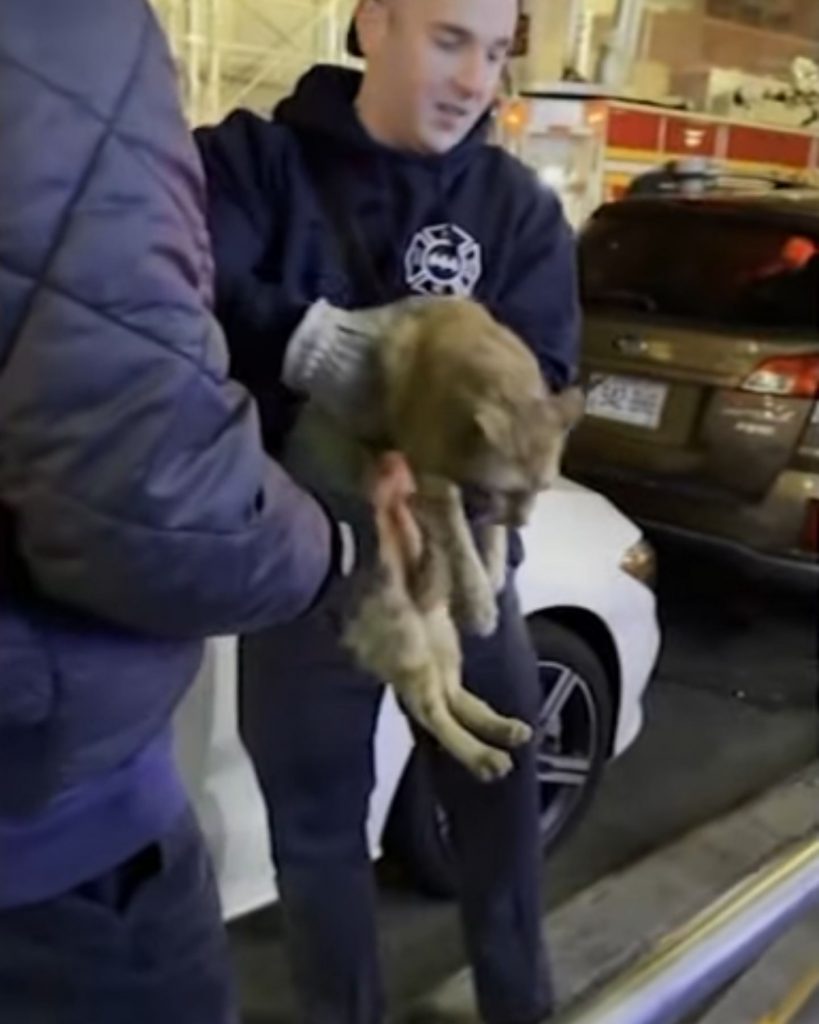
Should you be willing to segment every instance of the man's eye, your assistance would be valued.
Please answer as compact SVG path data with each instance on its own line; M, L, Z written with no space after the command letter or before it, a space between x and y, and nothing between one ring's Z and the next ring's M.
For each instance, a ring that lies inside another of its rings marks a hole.
M461 44L461 40L457 37L451 36L438 36L435 41L437 46L441 49L448 52L454 52L458 50Z

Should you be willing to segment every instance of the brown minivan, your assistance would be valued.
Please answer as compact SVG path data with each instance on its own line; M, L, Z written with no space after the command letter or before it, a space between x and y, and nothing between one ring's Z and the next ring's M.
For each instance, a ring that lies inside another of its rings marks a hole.
M773 189L762 192L715 193L698 197L633 198L603 206L586 224L580 238L581 286L585 317L582 373L588 394L587 416L572 438L566 462L567 473L603 491L638 520L690 538L712 541L770 570L783 570L787 578L815 579L819 532L819 192Z

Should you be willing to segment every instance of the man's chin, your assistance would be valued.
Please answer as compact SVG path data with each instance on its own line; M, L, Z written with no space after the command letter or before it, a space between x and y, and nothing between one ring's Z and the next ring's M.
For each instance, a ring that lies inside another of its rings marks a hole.
M431 128L422 134L420 141L423 151L429 155L443 155L456 147L468 135L468 130L459 130Z

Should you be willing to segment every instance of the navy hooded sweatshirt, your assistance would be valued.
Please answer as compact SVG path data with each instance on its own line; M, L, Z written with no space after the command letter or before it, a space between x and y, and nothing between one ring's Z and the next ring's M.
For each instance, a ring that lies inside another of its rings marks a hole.
M259 399L272 447L288 425L293 400L278 383L286 341L309 305L320 297L349 310L377 305L413 294L473 296L532 347L548 381L559 390L573 378L577 352L579 320L573 235L556 196L513 156L486 141L488 116L459 144L444 155L423 156L390 149L369 137L353 106L362 77L356 71L317 65L300 80L293 95L279 104L271 121L241 109L216 127L199 129L195 134L204 162L208 187L208 217L216 263L217 312L226 331L235 373ZM338 237L337 219L320 197L329 189L335 197L330 208L342 208L348 235L356 235L358 250L366 250L373 274L357 273Z

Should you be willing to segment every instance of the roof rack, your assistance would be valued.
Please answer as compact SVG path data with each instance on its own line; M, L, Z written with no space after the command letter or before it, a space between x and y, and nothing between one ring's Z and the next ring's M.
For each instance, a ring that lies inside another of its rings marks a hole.
M655 169L636 177L627 191L626 198L633 198L666 196L700 196L723 192L741 192L765 185L772 190L813 190L817 187L780 175L751 172L735 172L723 169L705 158L691 157L667 161Z
M718 183L736 181L741 183L750 182L770 185L772 189L798 189L808 187L803 183L792 179L769 174L742 172L724 172L718 174L714 180Z

